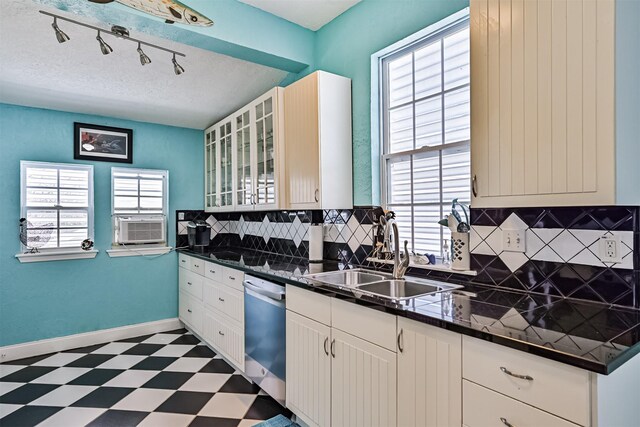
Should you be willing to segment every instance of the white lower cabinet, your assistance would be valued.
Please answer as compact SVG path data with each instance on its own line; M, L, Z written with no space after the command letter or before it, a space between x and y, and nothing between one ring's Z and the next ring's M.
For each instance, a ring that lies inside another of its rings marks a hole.
M460 334L414 321L398 317L398 391L397 395L398 409L398 425L404 427L412 426L439 427L460 426L462 419L462 338Z

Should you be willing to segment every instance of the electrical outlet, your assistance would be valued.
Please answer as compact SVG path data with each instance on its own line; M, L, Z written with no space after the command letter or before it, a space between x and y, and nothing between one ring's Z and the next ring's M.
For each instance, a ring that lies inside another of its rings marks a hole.
M519 252L524 253L526 250L526 237L525 230L519 230L507 229L502 231L503 241L503 250L509 252Z
M184 220L184 212L179 212L178 215L178 220L180 221Z
M621 242L619 237L611 234L606 234L608 235L601 236L599 246L599 257L602 262L614 263L618 263L622 261L620 255L620 250Z

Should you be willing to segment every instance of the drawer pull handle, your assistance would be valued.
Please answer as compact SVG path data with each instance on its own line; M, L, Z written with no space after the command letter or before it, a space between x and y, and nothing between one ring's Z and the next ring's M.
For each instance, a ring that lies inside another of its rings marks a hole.
M208 270L211 272L209 273L216 274L216 271L214 270L210 270L212 269Z
M191 313L192 313L192 310L191 309L187 309L188 312Z
M199 265L195 264L194 263L194 267L199 268Z
M225 335L222 331L218 331L219 333L219 335L224 336Z
M503 417L501 417L500 420L506 427L515 427L510 423L509 423L507 419Z
M236 280L236 278L232 276L228 276L229 279L232 280Z
M328 356L329 354L328 348L327 347L329 339L329 337L326 337L324 341L324 350L326 355Z
M510 371L506 368L504 367L500 367L500 370L504 373L511 376L516 378L525 380L529 381L533 381L533 379L531 376L527 375L523 375L515 374Z
M219 297L218 299L220 302L224 302L225 300L224 299Z
M331 343L331 354L334 359L335 357L335 344L336 340L334 338Z
M191 282L187 282L187 284L191 286L193 284Z
M403 344L403 329L401 329L400 332L397 337L397 342L398 348L401 353L404 351Z

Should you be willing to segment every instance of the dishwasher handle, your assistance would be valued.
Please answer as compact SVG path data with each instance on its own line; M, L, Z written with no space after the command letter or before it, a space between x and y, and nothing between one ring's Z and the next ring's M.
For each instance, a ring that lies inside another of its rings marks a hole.
M261 295L277 301L281 301L285 299L285 290L278 292L279 291L274 291L260 287L254 284L248 280L243 281L243 286L247 289Z

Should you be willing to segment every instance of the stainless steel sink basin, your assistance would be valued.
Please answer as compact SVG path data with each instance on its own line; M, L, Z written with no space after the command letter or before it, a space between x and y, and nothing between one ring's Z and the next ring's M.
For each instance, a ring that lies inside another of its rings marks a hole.
M357 286L357 290L378 296L395 300L403 300L456 289L461 288L462 286L447 284L431 281L422 281L418 279L403 279L399 280L386 280Z
M346 270L306 275L305 278L313 283L325 285L329 285L351 287L356 287L360 285L372 283L390 279L392 276L385 273L371 272L367 270L359 269L352 269Z

